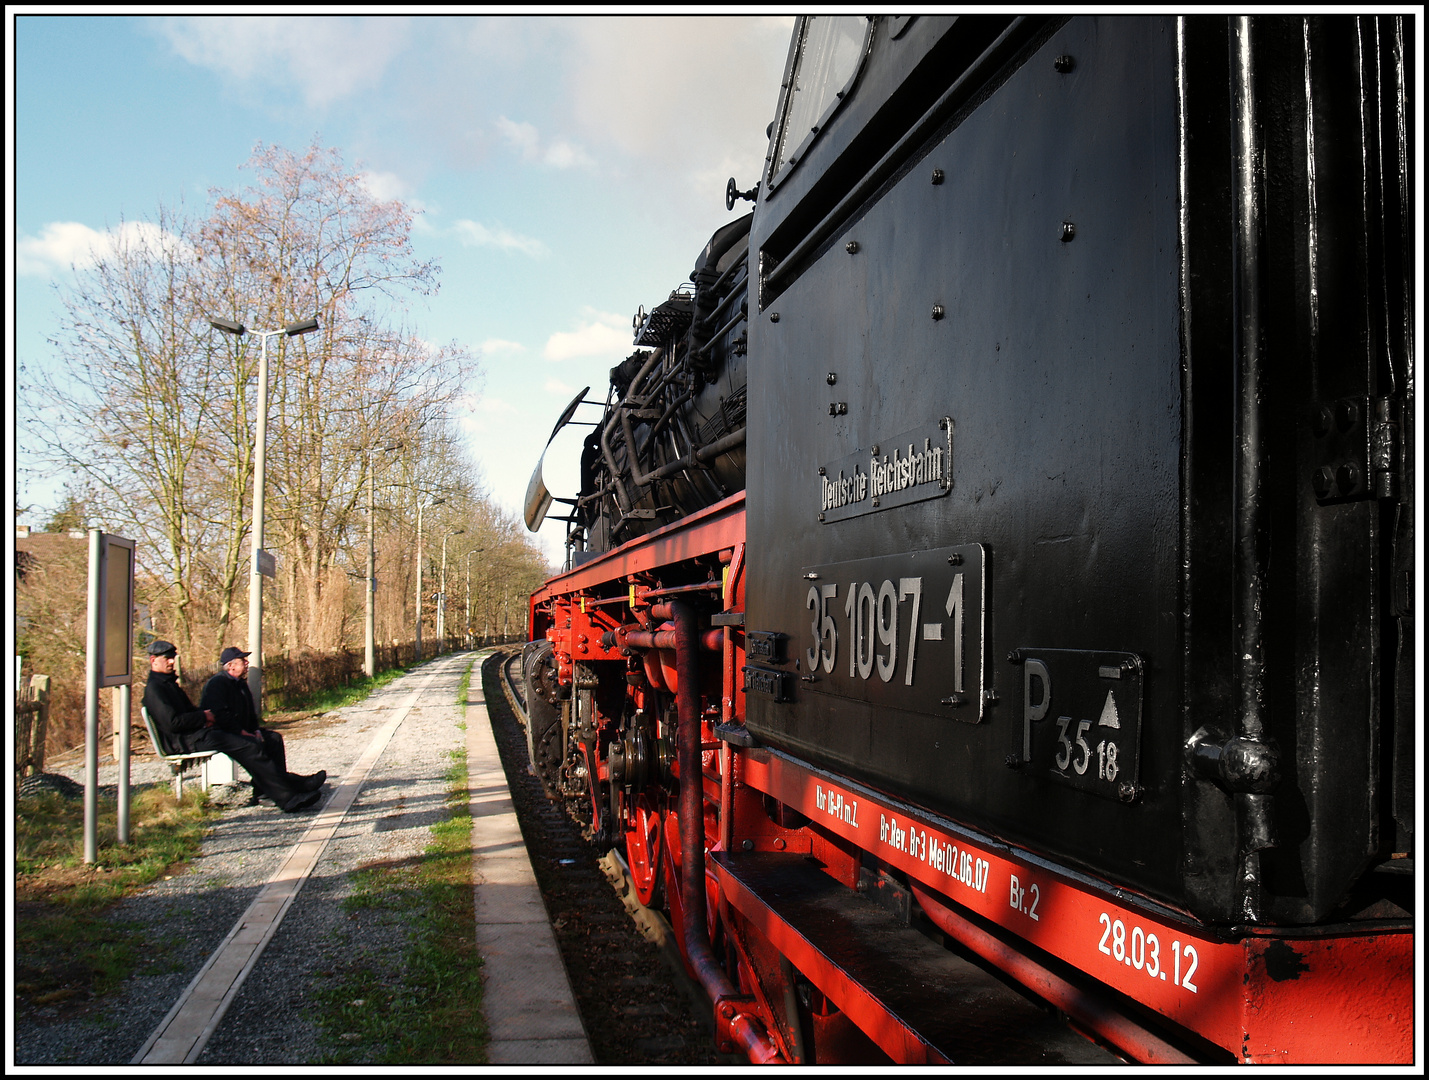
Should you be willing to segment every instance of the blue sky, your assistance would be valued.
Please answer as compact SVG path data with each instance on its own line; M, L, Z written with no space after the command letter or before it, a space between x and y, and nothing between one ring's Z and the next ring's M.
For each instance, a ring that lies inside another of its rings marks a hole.
M73 15L10 9L7 30L13 58L11 207L14 266L9 366L47 361L46 336L61 313L54 292L119 225L153 219L160 205L205 209L211 187L238 188L250 179L240 168L260 141L301 151L316 138L365 171L375 195L402 198L422 211L414 235L418 256L441 259L439 295L412 307L409 324L429 341L460 341L482 356L486 379L470 396L460 424L492 496L515 513L559 409L584 385L603 401L609 368L630 353L630 318L638 305L650 308L684 280L711 232L749 207L725 211L723 188L731 175L746 189L759 178L793 20L779 17L143 16ZM19 460L17 505L37 507L20 521L40 524L60 485L33 477ZM553 447L546 475L555 495L574 493L578 435ZM562 527L548 523L540 539L552 560L560 559Z

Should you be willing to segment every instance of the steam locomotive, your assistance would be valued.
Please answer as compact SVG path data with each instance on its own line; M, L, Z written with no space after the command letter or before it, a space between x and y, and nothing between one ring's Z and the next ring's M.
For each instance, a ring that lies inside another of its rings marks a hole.
M1400 16L1023 18L991 15L799 18L759 184L726 194L755 208L711 237L687 282L635 321L634 352L614 370L604 406L580 394L556 427L599 409L582 451L580 493L562 501L571 558L532 598L525 658L531 761L547 787L622 856L642 903L666 910L690 970L711 993L719 1046L759 1062L1410 1062L1413 1052L1416 716L1412 21ZM536 467L525 516L534 530L556 503Z

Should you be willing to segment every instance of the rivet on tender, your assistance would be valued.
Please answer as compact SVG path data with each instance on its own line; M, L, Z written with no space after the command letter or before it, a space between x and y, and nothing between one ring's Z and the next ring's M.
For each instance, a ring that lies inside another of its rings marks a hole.
M856 253L859 249L859 243L855 240L849 240L845 246L847 253L851 255Z
M1067 221L1063 221L1061 225L1061 234L1060 238L1063 243L1069 242L1075 237L1076 231L1074 223Z
M780 321L780 316L778 312L775 312L770 314L770 320L772 323L776 323Z
M934 305L931 313L933 320L941 320L945 314L945 309L943 305Z
M944 171L939 168L935 168L932 173L931 182L934 185L938 185L942 184L945 176Z
M1073 70L1075 63L1072 56L1063 54L1056 57L1054 61L1054 67L1057 72L1062 73L1068 73Z
M1333 489L1335 479L1333 470L1328 467L1321 467L1314 475L1312 482L1317 497L1322 498L1328 497Z
M1321 405L1316 409L1313 419L1313 429L1316 437L1323 437L1329 434L1335 423L1334 415L1329 406Z

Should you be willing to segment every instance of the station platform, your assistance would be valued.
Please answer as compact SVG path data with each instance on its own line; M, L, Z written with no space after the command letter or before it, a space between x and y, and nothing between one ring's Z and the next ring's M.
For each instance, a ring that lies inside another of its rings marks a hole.
M352 935L344 904L353 894L353 871L420 859L436 823L450 817L445 805L453 757L465 749L472 828L473 899L484 986L483 1011L489 1035L486 1062L495 1065L580 1065L593 1063L593 1056L521 834L483 699L480 653L446 654L406 673L355 706L334 711L285 733L289 770L303 774L327 770L323 799L311 810L287 814L267 803L227 807L189 867L122 905L153 921L185 927L189 938L176 971L135 977L122 992L124 1028L72 1058L142 1066L175 1065L301 1064L319 1060L321 1039L309 1006L319 993L323 973L391 955L405 935L397 926L388 942ZM148 757L131 762L131 784L167 781L168 767ZM118 764L101 763L100 786L117 784ZM51 769L83 781L83 763ZM457 695L468 672L464 712Z

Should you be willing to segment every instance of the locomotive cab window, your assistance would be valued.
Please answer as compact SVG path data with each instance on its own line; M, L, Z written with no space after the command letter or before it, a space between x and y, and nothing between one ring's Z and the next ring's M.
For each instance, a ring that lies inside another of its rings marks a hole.
M807 16L800 28L797 47L787 78L780 128L776 135L776 148L770 171L770 186L777 184L787 170L805 155L809 145L852 89L867 53L874 21L866 16Z

